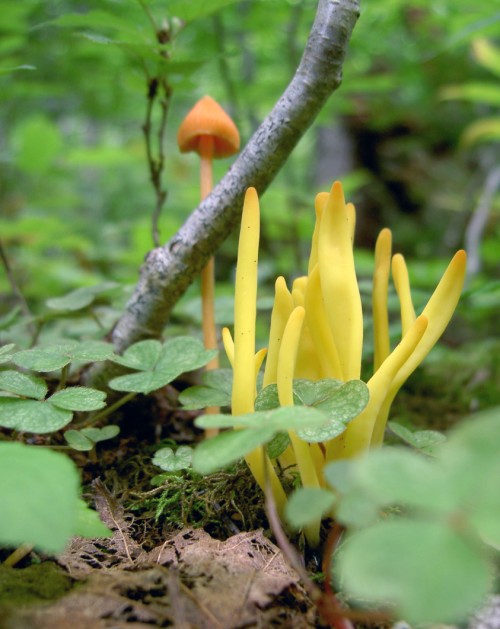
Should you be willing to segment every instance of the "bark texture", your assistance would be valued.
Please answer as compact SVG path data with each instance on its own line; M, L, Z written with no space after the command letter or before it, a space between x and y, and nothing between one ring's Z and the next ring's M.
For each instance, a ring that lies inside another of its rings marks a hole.
M256 131L231 168L211 193L192 213L176 234L163 246L153 249L145 259L135 291L111 334L117 352L121 352L133 343L146 338L154 338L160 336L174 306L190 284L199 274L206 263L239 222L244 192L250 186L254 186L261 195L281 168L297 143L316 117L329 97L340 85L342 78L342 67L350 38L359 14L359 0L319 0L317 11L302 58L294 76L275 106Z

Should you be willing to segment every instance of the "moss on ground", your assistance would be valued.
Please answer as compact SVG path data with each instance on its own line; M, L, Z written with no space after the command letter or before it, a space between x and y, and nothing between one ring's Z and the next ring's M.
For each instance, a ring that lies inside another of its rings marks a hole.
M66 574L54 563L49 561L37 564L33 564L24 568L11 568L0 565L0 610L16 606L45 601L54 600L64 595L72 586L72 579Z

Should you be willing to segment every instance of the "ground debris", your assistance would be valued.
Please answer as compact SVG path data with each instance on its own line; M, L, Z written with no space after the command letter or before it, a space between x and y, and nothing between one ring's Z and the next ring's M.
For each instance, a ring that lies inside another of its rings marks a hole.
M260 530L236 535L223 542L212 538L208 533L198 529L185 529L148 553L142 553L132 559L132 563L123 557L122 565L95 567L87 566L85 582L65 596L51 604L16 608L0 625L0 629L108 629L155 627L174 627L178 629L224 629L263 628L304 629L321 626L316 619L315 609L299 582L299 577L289 566L278 548L267 539Z
M120 502L111 493L98 478L93 484L95 504L101 519L113 532L111 537L90 539L79 537L73 537L67 548L58 558L58 563L66 569L71 577L75 579L81 579L91 574L96 569L109 569L115 566L123 567L132 566L141 555L145 554L140 545L135 541L131 531L133 524L133 517L125 511Z
M204 531L198 529L184 531L151 552L149 557L159 564L176 568L198 602L216 618L221 628L251 626L264 609L270 608L279 597L285 595L296 599L296 610L308 610L307 598L300 584L298 575L288 564L277 547L266 538L261 530L236 535L223 542L212 538Z

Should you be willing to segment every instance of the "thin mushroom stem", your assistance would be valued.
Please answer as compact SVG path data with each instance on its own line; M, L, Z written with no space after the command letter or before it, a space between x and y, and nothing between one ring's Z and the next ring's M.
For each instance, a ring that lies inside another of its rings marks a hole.
M205 199L211 191L213 187L213 163L214 141L213 136L207 135L202 135L199 140L200 162L201 162L200 169L200 180L201 200Z
M217 340L215 318L215 281L214 258L212 257L202 271L201 278L202 322L204 341L206 349L217 349ZM213 186L213 172L212 163L214 147L214 137L207 135L200 136L199 147L201 161L200 166L200 180L201 200L208 196ZM217 355L208 363L206 368L209 370L218 368L219 364Z
M201 272L202 326L205 349L217 349L218 345L215 318L215 264L214 257L211 257ZM213 165L214 137L207 135L201 135L199 142L200 164L200 195L202 200L209 194L213 187ZM206 365L206 370L213 370L219 368L219 362L217 354ZM204 411L208 414L216 414L221 410L217 407L207 407ZM218 434L218 429L207 429L204 435L208 438Z

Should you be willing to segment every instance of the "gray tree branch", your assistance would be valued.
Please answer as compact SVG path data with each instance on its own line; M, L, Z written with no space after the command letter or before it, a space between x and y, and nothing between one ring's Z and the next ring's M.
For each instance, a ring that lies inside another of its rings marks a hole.
M153 249L145 259L136 288L124 312L112 332L112 340L118 352L141 339L160 337L173 307L210 258L239 222L244 192L250 186L254 186L261 195L281 168L297 143L312 123L329 97L340 85L342 78L342 68L349 41L359 14L359 0L319 0L317 11L300 63L294 76L275 106L256 131L228 172L205 200L196 208L176 234L163 246Z

